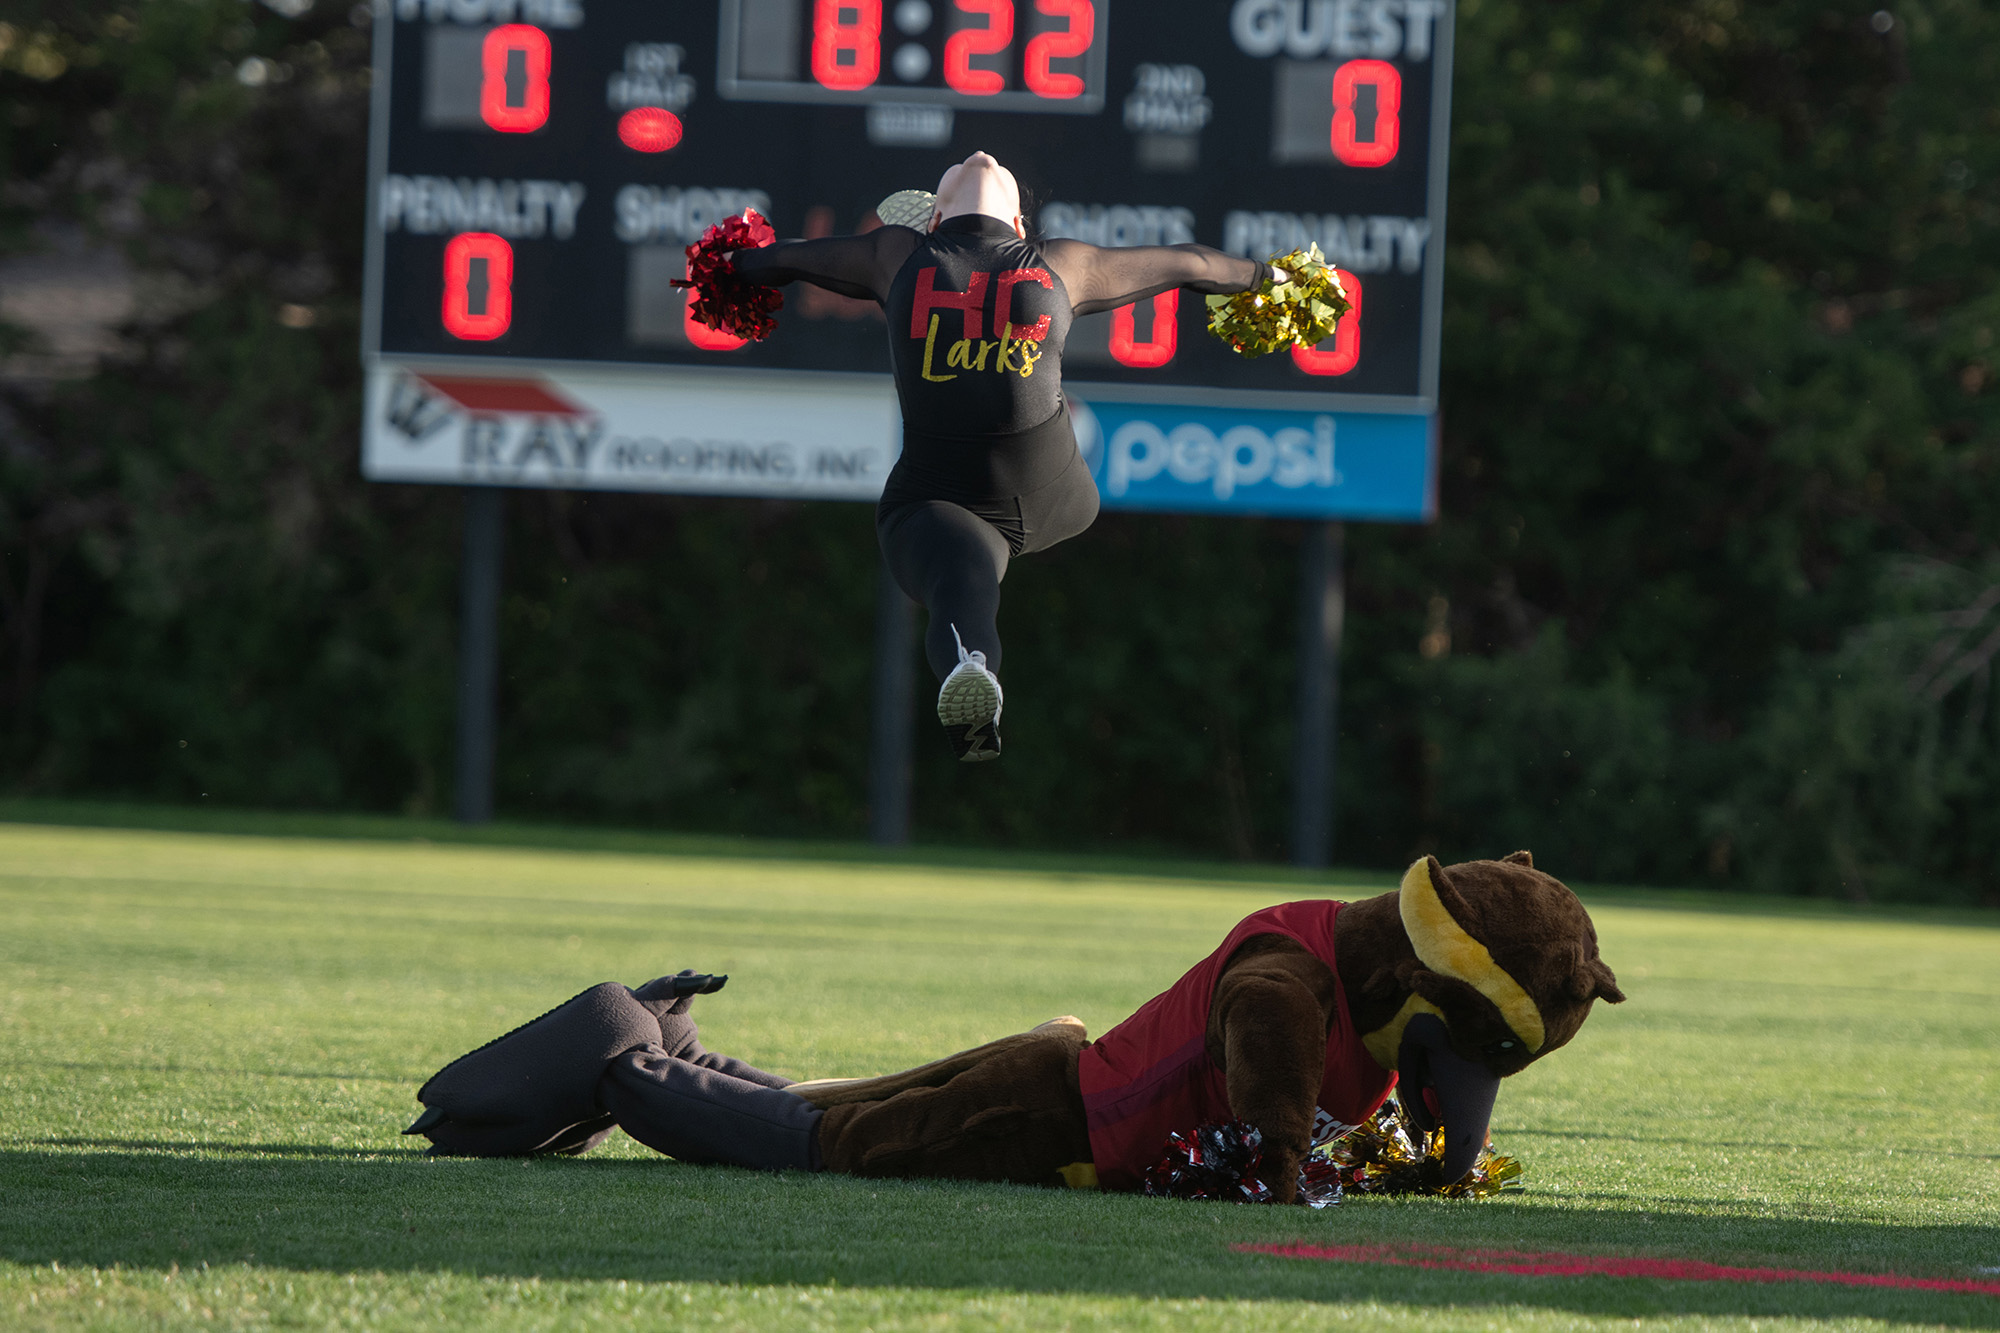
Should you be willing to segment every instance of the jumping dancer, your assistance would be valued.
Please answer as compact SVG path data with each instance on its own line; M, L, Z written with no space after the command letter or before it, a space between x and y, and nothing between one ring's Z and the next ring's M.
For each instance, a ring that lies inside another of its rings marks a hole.
M1073 317L1108 310L1179 287L1202 293L1242 293L1285 275L1268 265L1194 244L1108 249L1069 239L1028 241L1015 176L984 151L945 171L926 219L920 192L908 192L884 202L917 200L917 213L861 235L788 242L733 253L735 272L746 282L773 287L800 280L884 306L904 429L902 453L887 480L877 513L877 536L895 580L929 612L925 654L941 683L937 711L960 759L971 763L999 757L1001 643L996 626L1001 584L1010 558L1038 552L1087 529L1099 511L1097 490L1079 454L1061 391L1061 360Z

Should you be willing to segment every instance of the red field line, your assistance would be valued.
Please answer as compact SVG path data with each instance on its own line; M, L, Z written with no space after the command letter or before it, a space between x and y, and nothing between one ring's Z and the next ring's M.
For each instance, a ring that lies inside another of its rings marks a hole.
M1564 1253L1530 1253L1494 1250L1468 1250L1416 1245L1360 1245L1332 1246L1297 1244L1241 1244L1231 1247L1239 1251L1329 1261L1538 1276L1586 1276L1641 1277L1685 1281L1758 1283L1801 1282L1872 1288L1894 1288L2000 1296L2000 1282L1914 1277L1900 1274L1726 1266L1695 1260Z

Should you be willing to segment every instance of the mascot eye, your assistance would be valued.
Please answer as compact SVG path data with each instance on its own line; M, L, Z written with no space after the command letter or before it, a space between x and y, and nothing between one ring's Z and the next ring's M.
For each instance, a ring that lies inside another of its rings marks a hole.
M1505 1050L1514 1048L1515 1043L1510 1040L1506 1040L1499 1043L1499 1048Z

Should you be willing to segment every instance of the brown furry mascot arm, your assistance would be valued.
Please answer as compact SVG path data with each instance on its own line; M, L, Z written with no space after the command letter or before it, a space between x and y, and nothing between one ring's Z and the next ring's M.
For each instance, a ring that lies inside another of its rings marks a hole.
M1206 1044L1211 1059L1224 1070L1230 1107L1236 1116L1256 1126L1263 1134L1263 1177L1278 1203L1295 1202L1297 1167L1310 1148L1317 1096L1322 1081L1325 1048L1336 1003L1334 973L1302 946L1282 935L1253 936L1232 956L1216 986L1210 1008Z

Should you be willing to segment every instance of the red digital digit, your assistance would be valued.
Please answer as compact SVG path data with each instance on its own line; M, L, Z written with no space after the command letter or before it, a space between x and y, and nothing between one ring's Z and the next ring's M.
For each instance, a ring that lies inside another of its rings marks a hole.
M1382 167L1394 159L1399 148L1401 77L1395 66L1382 60L1364 59L1346 62L1337 68L1333 77L1331 99L1334 110L1330 132L1331 148L1337 160L1356 167ZM1355 105L1360 87L1371 86L1375 89L1375 113L1371 139L1364 141L1357 139L1358 128Z
M1148 369L1164 366L1172 360L1177 350L1177 320L1178 290L1169 290L1153 297L1153 323L1150 342L1137 343L1134 309L1130 304L1116 308L1112 314L1109 348L1114 359L1122 365L1133 368Z
M686 303L683 309L683 330L690 343L699 350L720 351L731 351L745 345L746 340L720 330L712 329L695 319L691 310L695 293L690 290L685 293Z
M848 91L864 89L874 84L880 73L882 12L881 0L815 0L811 69L816 80L825 88Z
M963 27L948 38L945 47L944 70L947 83L958 92L975 95L990 95L1004 91L1005 77L996 71L972 68L971 57L995 54L1005 50L1013 43L1014 11L1012 0L953 0L962 13L985 16L988 24L983 28Z
M1335 376L1347 373L1357 365L1360 353L1362 299L1362 284L1353 274L1343 269L1335 270L1351 304L1350 310L1340 317L1330 348L1325 342L1310 350L1296 346L1291 349L1292 359L1299 368L1309 374L1320 376Z
M523 134L540 129L548 120L550 107L549 75L551 64L551 42L540 28L520 23L495 27L482 42L481 118L494 130Z
M446 330L459 339L477 341L493 340L505 334L511 325L511 289L513 257L511 246L503 237L490 233L476 232L456 235L447 243L444 253L444 289L441 318Z
M1052 60L1079 56L1088 51L1094 37L1094 5L1091 0L1036 0L1036 8L1041 14L1067 17L1067 32L1045 32L1030 39L1025 51L1024 80L1030 90L1042 97L1064 99L1077 97L1085 90L1084 80L1077 75L1054 72L1049 68Z

